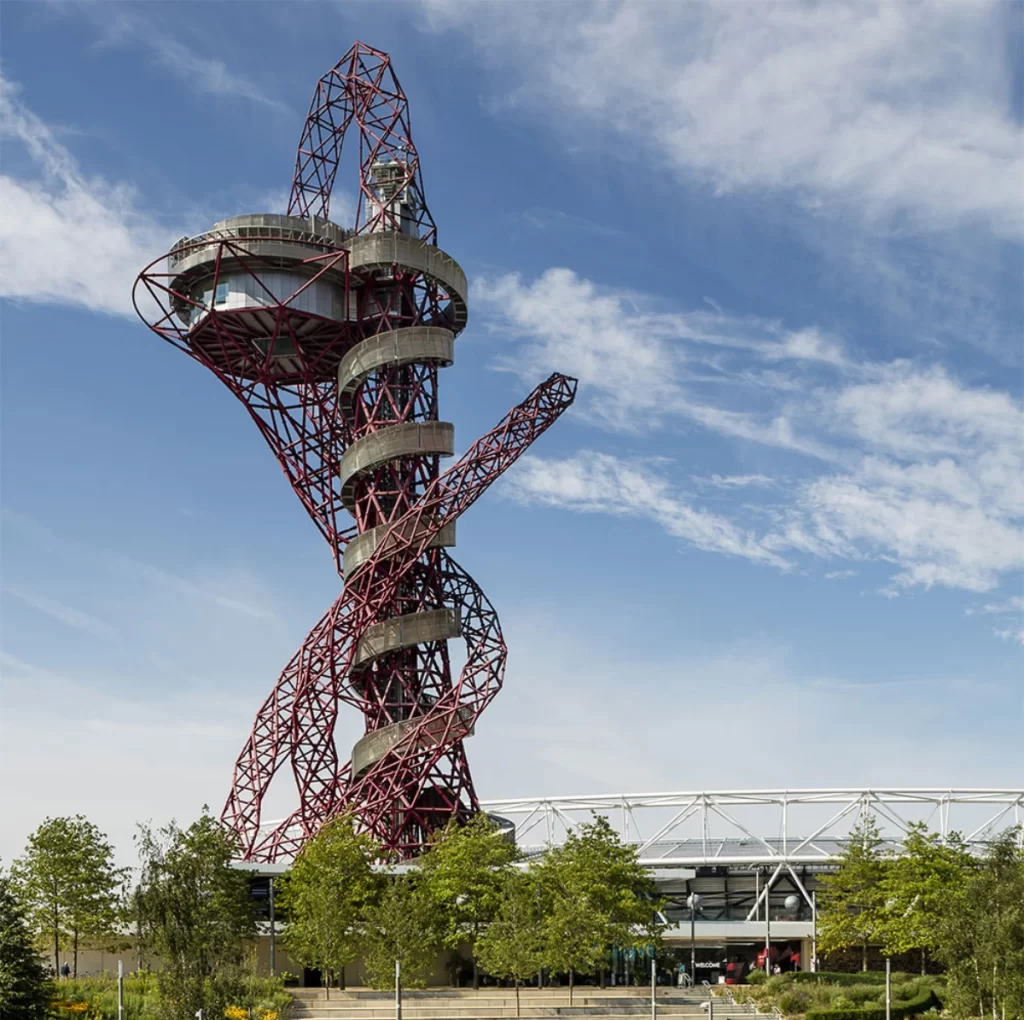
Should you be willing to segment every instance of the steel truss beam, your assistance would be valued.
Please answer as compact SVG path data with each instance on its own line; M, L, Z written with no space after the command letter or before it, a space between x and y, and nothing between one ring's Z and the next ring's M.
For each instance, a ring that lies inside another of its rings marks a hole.
M391 857L414 857L435 829L479 810L462 742L501 685L507 652L495 612L479 587L443 548L454 544L454 521L573 403L576 380L554 374L442 474L439 457L452 453L450 425L438 421L437 371L451 362L452 341L467 319L465 273L437 245L404 95L387 55L359 42L317 85L298 148L289 213L237 216L192 239L184 239L140 274L133 297L140 315L156 333L214 373L247 408L344 576L344 551L351 539L364 534L341 594L293 656L259 711L238 759L222 819L236 833L247 860L270 860L296 851L330 816L351 811ZM326 219L347 131L358 134L359 194L354 231L346 231ZM296 812L268 832L260 826L264 799L283 764L291 770L299 798ZM355 706L364 716L365 734L347 765L340 762L333 734L340 704ZM468 654L459 678L452 679L447 641L461 634ZM348 355L366 370L338 379Z
M577 796L483 801L481 807L516 822L519 843L535 849L561 841L566 832L589 820L594 812L606 815L613 824L617 818L624 838L638 846L642 860L649 865L692 867L723 865L787 870L796 878L793 866L829 863L857 820L868 813L877 816L885 840L897 850L910 822L924 821L945 839L955 832L979 847L1003 829L1024 825L1024 789L849 789L702 791L653 794Z

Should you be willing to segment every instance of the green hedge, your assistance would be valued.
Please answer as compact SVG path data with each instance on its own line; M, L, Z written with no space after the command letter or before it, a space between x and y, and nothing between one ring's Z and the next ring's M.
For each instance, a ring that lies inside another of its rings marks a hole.
M860 1008L809 1010L805 1015L805 1020L886 1020L886 1013L884 1005ZM902 1002L893 1002L890 1009L891 1020L901 1020L925 1012L938 1003L934 991L930 989L915 999Z
M843 986L863 984L874 984L885 985L885 972L876 971L848 973L799 971L792 974L792 979L797 982L818 982ZM893 972L892 977L893 982L906 980L910 976L901 972Z

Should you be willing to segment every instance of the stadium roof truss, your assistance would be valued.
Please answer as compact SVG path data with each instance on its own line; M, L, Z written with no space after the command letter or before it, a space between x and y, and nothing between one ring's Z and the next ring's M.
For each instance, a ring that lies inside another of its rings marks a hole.
M722 866L776 869L776 873L796 867L829 865L862 817L874 815L886 846L897 852L911 823L923 822L944 840L955 832L979 850L1004 830L1024 825L1024 789L852 789L703 791L651 794L576 796L484 801L480 808L514 822L520 847L538 853L596 815L606 816L625 841L638 845L641 862L652 868L688 868ZM1016 838L1024 841L1020 828Z

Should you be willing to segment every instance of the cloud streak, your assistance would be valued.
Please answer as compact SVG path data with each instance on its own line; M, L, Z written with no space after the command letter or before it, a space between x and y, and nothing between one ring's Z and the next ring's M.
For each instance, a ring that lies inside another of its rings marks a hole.
M807 209L830 207L870 221L904 217L920 230L976 223L1004 238L1021 238L1024 228L1019 182L1024 171L1020 127L1011 113L1011 77L1001 40L1009 13L999 5L844 2L825 5L766 3L751 5L694 3L669 7L612 2L503 9L448 0L432 0L423 11L430 28L464 33L490 65L505 69L512 78L508 103L541 111L565 132L578 132L582 123L620 150L624 140L639 159L653 158L686 180L704 183L718 195L741 191L791 195Z
M0 174L0 298L82 307L95 312L117 315L135 315L130 297L136 273L168 247L183 231L165 227L138 207L133 189L98 178L87 179L68 150L57 141L51 129L20 101L16 85L0 75L0 139L23 146L39 174L31 181Z
M17 587L5 585L2 591L36 610L68 626L98 638L107 639L115 639L117 632L112 626L82 611L66 605L56 600Z
M652 298L600 286L566 269L552 269L530 282L515 274L478 282L474 291L490 316L489 327L514 339L516 352L499 361L499 368L531 376L570 365L581 380L580 413L603 429L651 439L698 425L705 435L719 437L749 460L772 463L777 486L764 487L765 472L723 477L713 471L703 487L767 493L724 514L701 509L659 462L585 451L557 460L529 459L513 481L519 500L587 512L646 517L693 546L787 569L800 557L893 564L891 593L907 588L941 586L977 592L992 591L1024 565L1024 411L1008 392L964 383L941 364L872 361L851 355L841 340L812 327L792 331L775 322L718 313L664 310ZM777 475L780 456L792 478L783 485Z

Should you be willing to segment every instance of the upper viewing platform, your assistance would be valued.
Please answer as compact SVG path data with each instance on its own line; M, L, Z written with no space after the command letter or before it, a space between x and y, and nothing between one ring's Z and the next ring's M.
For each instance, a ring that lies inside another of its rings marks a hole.
M194 236L181 238L172 248L168 256L171 269L183 273L209 259L203 256L221 240L237 240L245 242L245 247L259 253L261 248L285 241L289 246L298 245L317 252L345 247L345 243L354 233L320 217L303 218L273 213L239 214L216 223L209 230Z

